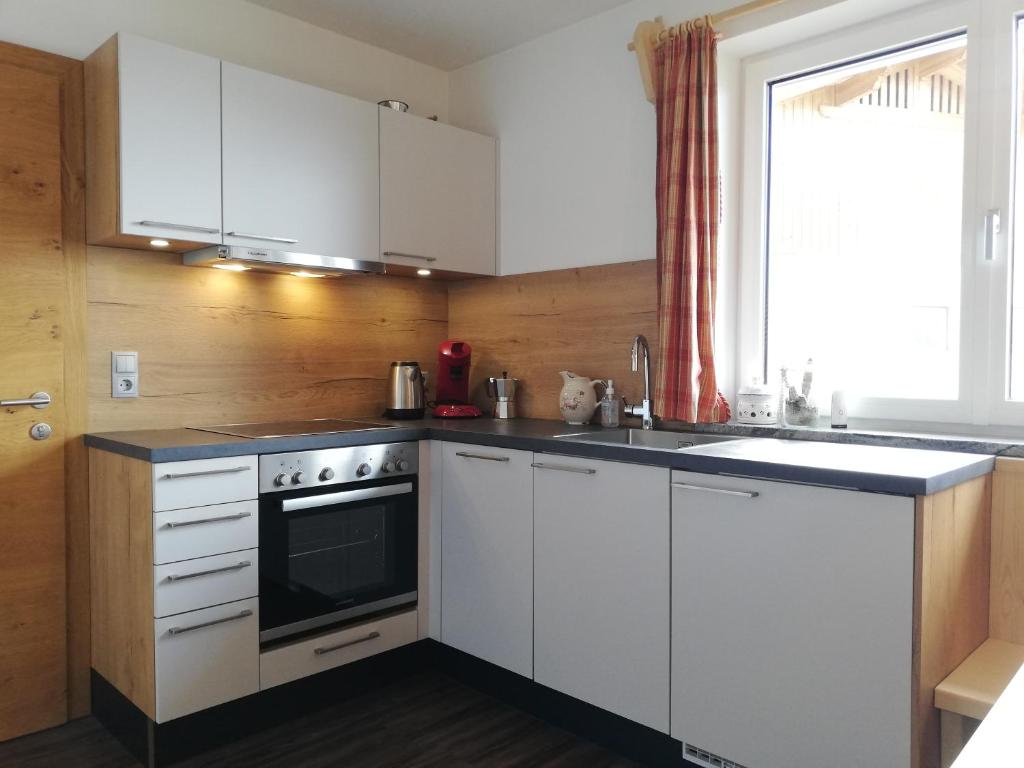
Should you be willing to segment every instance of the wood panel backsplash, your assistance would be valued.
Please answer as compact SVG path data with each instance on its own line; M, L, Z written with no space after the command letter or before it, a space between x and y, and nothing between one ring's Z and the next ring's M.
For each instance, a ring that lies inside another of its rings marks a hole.
M656 351L657 336L655 260L452 283L449 292L449 336L469 342L473 346L472 399L483 408L490 404L484 385L488 376L500 376L503 370L522 381L517 405L520 417L559 419L558 396L563 381L558 372L565 369L594 378L614 378L617 394L633 402L642 398L642 374L633 374L630 369L631 341L636 334L644 334Z
M384 406L385 379L390 360L417 359L433 371L437 345L446 338L448 314L447 286L440 282L392 277L351 276L318 280L287 276L182 267L179 255L91 246L88 255L88 306L89 430L151 429L245 421L380 414ZM139 351L139 399L110 398L110 353L114 350Z

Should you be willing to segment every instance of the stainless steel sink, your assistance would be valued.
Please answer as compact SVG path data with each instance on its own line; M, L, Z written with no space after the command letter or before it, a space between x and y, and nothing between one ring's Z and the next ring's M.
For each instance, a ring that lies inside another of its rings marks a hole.
M626 429L556 435L556 438L569 441L632 446L668 450L683 450L697 446L731 441L741 439L741 437L712 434L633 429Z

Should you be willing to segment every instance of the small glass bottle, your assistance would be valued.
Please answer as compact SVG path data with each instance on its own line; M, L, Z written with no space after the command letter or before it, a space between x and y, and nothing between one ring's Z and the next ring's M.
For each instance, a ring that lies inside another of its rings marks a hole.
M599 405L600 411L600 422L602 427L615 428L619 427L620 421L620 405L619 401L615 396L614 384L612 379L607 379L604 395Z

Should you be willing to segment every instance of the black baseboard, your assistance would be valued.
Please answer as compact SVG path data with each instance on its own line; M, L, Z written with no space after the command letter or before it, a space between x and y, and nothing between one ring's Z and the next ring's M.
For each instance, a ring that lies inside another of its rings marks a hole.
M92 674L93 714L141 762L150 768L161 768L364 693L427 669L438 669L465 684L637 762L655 768L680 768L694 765L681 759L682 744L662 733L533 682L534 681L431 640L419 642L162 724L156 724L93 669Z

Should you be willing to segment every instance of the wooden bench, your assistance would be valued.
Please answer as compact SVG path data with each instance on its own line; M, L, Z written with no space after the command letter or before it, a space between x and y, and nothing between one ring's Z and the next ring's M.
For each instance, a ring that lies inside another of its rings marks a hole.
M973 722L983 719L1017 672L1024 664L1024 645L991 638L981 645L935 688L934 706L940 710L941 756L941 768L949 768L959 753L973 728Z

